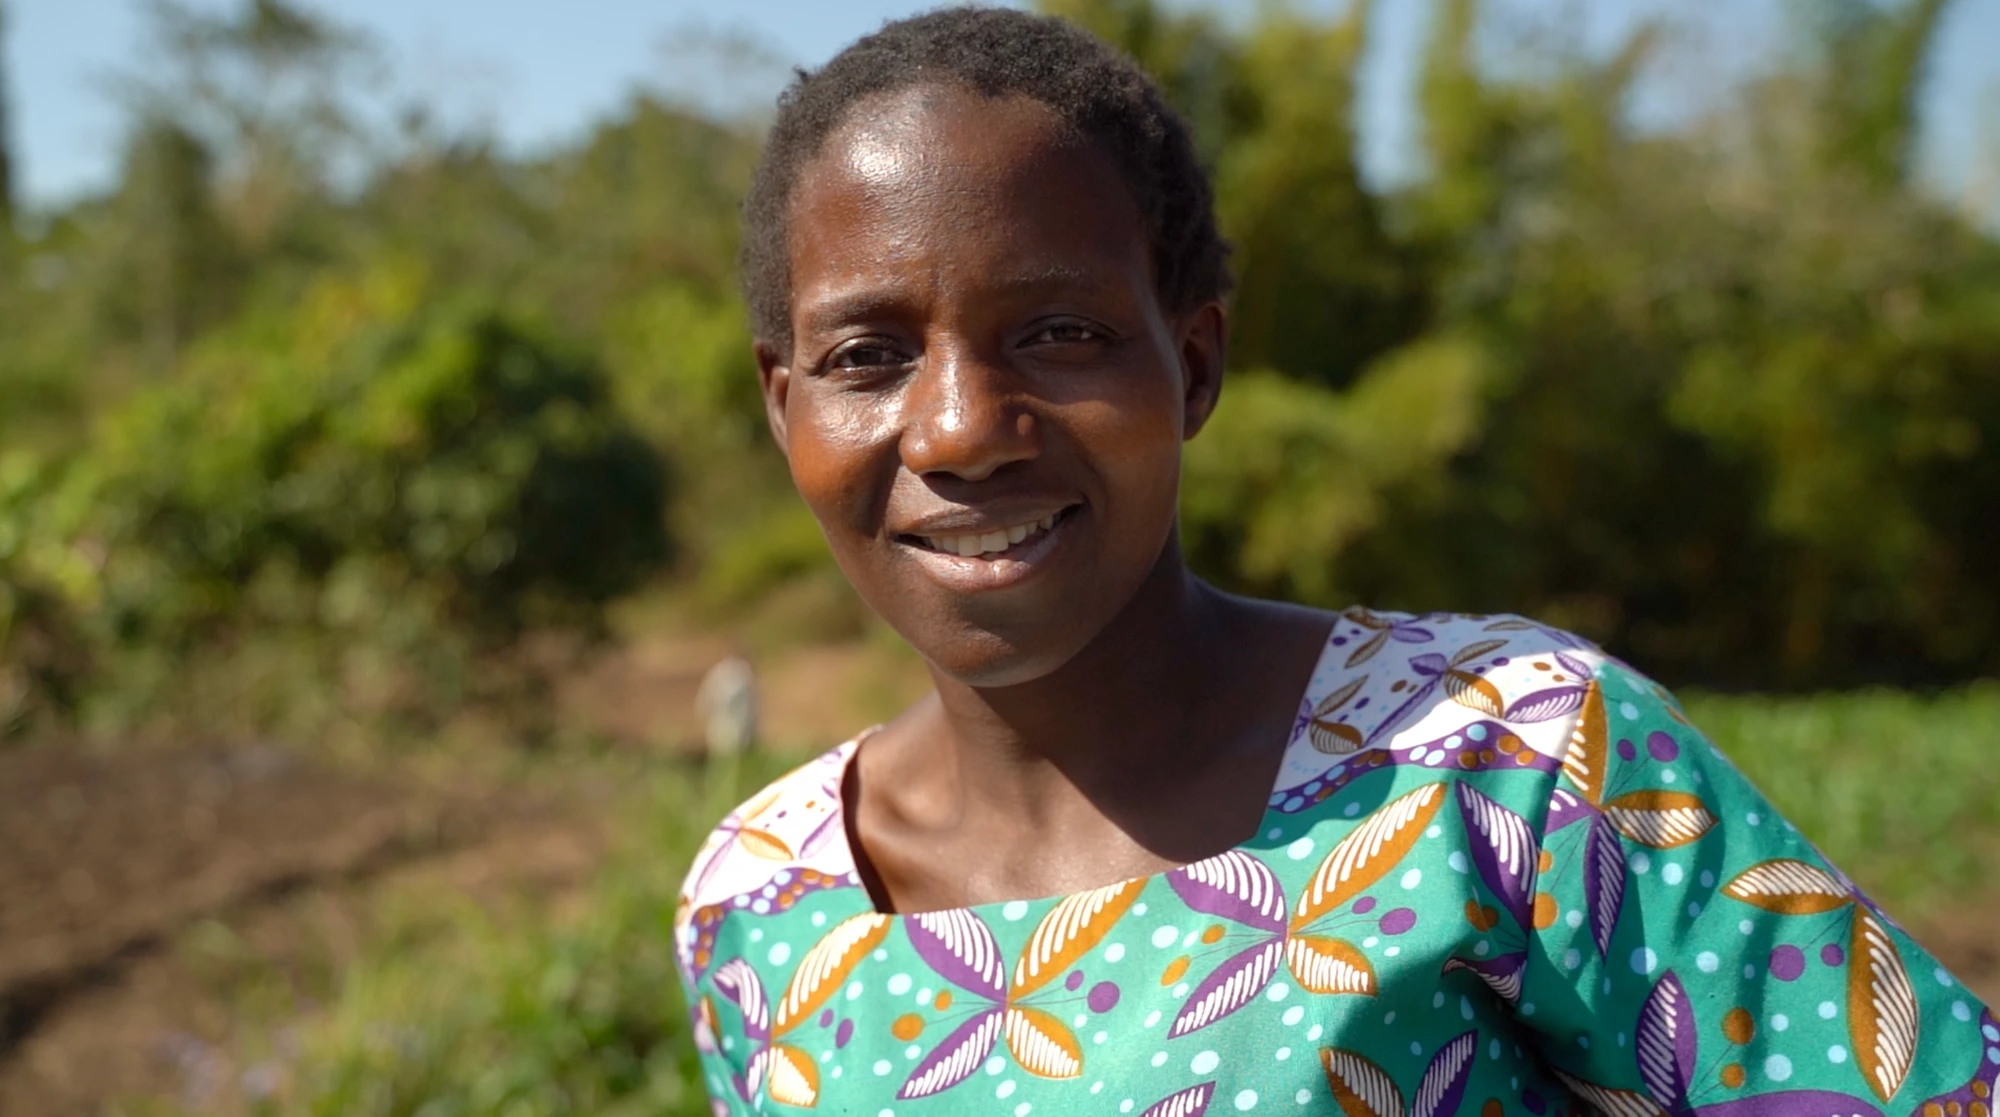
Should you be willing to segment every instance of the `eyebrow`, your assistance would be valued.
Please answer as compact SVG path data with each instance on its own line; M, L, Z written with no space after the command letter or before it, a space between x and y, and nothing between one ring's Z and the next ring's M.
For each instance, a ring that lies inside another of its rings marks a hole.
M907 309L908 301L901 294L886 288L862 288L834 295L810 305L803 316L807 329L828 329L852 322L898 315ZM1005 293L1032 293L1065 290L1079 290L1086 293L1105 293L1121 288L1122 284L1107 281L1106 273L1063 265L1052 265L1047 267L1020 271L1000 276L991 281L992 288Z

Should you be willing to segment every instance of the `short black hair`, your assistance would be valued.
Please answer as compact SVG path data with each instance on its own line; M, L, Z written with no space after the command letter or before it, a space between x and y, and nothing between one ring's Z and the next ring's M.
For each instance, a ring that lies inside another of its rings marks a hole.
M799 174L858 100L927 83L958 84L990 97L1022 95L1050 107L1072 128L1113 156L1144 217L1160 299L1175 314L1222 296L1229 289L1228 248L1216 227L1212 190L1186 123L1133 61L1087 32L1056 18L999 8L949 7L894 22L850 45L817 71L802 70L778 100L778 112L746 199L741 257L742 281L754 333L759 340L790 346L789 208Z

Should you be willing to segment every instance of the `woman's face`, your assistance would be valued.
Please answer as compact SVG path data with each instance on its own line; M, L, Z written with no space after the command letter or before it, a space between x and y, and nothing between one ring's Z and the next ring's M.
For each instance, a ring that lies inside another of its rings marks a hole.
M821 523L835 558L863 598L941 671L975 686L1005 686L1034 680L1060 667L1104 630L1158 565L1179 562L1166 552L1175 523L1181 444L1209 414L1218 386L1224 320L1217 304L1175 317L1160 306L1142 215L1108 154L1071 135L1048 107L1023 97L987 98L959 87L924 85L864 101L803 172L792 199L790 239L792 348L758 348L769 415L799 491Z

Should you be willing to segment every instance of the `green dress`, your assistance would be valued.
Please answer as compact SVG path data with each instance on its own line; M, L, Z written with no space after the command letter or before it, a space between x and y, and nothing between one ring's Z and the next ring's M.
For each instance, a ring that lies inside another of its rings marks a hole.
M716 1114L805 1110L883 1117L941 1114L1344 1114L1355 1117L1533 1114L1987 1117L2000 1071L2000 1021L1814 850L1688 722L1663 689L1575 637L1515 617L1349 613L1339 619L1313 673L1256 839L1173 871L1070 895L904 915L878 914L858 880L841 815L840 781L858 742L844 744L774 784L730 816L705 845L688 880L675 935Z

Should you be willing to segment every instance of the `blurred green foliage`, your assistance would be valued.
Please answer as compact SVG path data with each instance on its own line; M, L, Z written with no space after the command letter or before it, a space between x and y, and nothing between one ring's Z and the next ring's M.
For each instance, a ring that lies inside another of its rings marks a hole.
M1667 679L1759 687L1946 682L2000 671L2000 247L1972 216L1932 197L1912 177L1916 90L1949 0L1840 1L1801 8L1786 51L1671 124L1635 125L1627 103L1673 31L1651 26L1605 53L1534 47L1505 66L1492 62L1497 15L1475 0L1437 0L1417 88L1425 173L1391 189L1362 181L1352 119L1370 6L1325 13L1279 2L1240 20L1153 0L1046 0L1138 57L1188 115L1214 171L1224 229L1237 245L1231 380L1220 413L1188 452L1185 538L1199 570L1230 588L1317 603L1526 612L1593 637ZM827 556L766 439L733 272L737 211L761 128L644 92L566 147L515 157L412 106L388 115L368 108L380 62L365 39L288 0L248 0L234 12L156 4L160 50L134 75L123 178L107 195L16 217L0 249L0 722L143 719L171 694L243 710L246 725L304 725L354 702L285 691L285 680L462 699L477 659L529 627L592 628L604 601L641 583L675 585L718 614L752 609L829 578Z
M101 674L118 681L94 712L127 723L170 705L187 684L186 665L220 658L267 659L273 635L305 642L328 661L285 665L304 680L355 668L373 652L392 668L433 668L413 691L449 705L464 690L464 655L505 645L529 626L591 626L604 603L636 587L669 557L663 463L614 406L602 371L491 306L436 297L410 270L390 268L352 281L328 279L283 312L249 314L203 339L169 379L137 389L96 420L88 453L34 471L40 490L0 503L0 524L19 584L54 586ZM212 729L231 724L230 710L187 711Z

